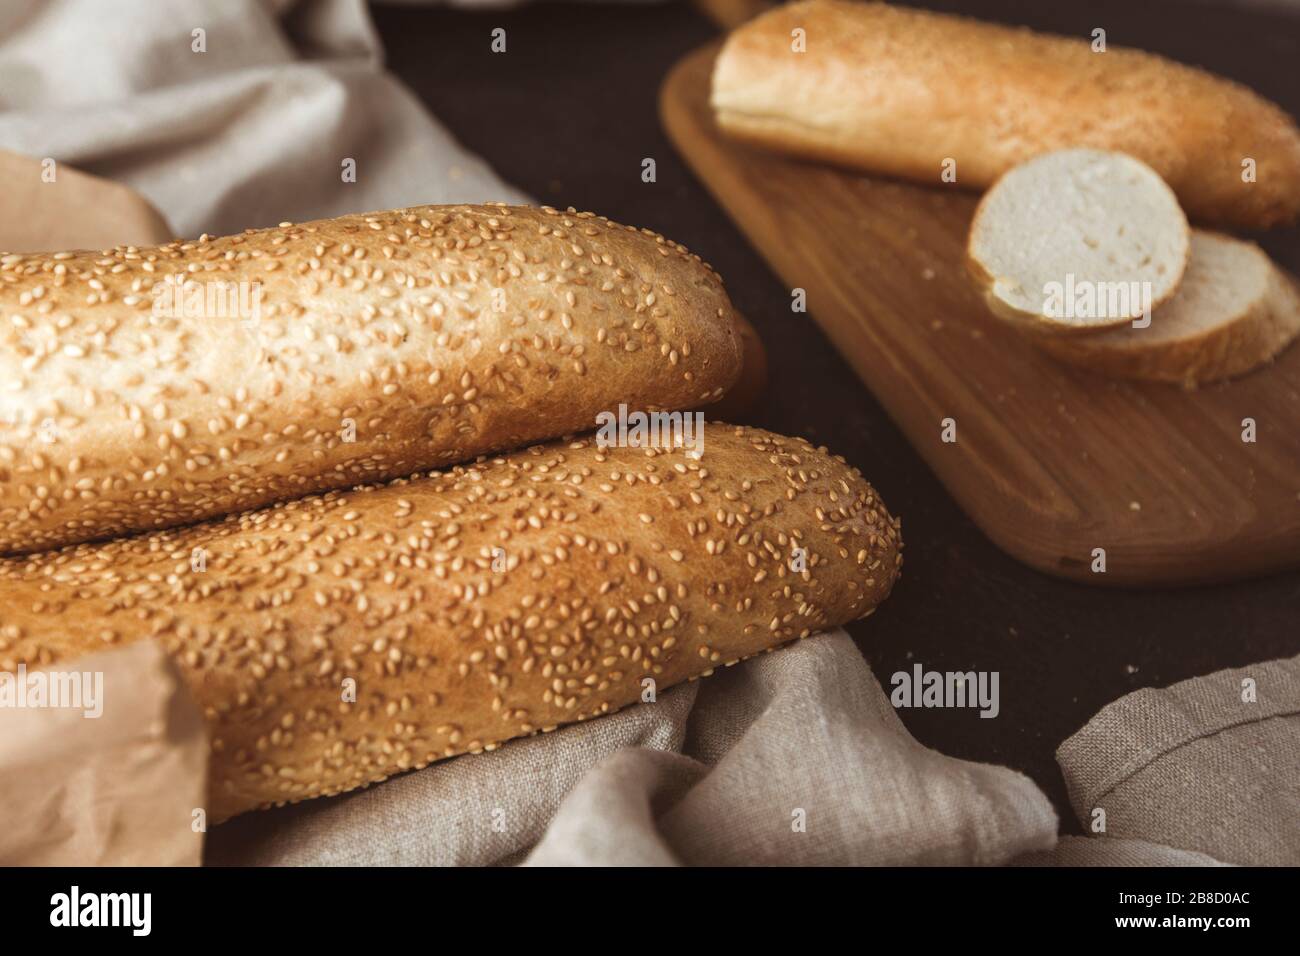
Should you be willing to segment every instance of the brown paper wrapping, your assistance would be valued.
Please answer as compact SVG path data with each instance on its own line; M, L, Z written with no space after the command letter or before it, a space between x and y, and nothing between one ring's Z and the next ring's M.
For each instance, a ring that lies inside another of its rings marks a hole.
M21 675L11 671L0 678L0 865L197 865L201 857L206 786L207 741L201 714L165 651L156 642L148 641L94 654L25 675L24 683L47 683L50 674L89 675L96 707L83 697L80 708L43 706L14 706L13 691ZM99 709L97 718L85 715Z
M172 236L164 219L143 197L126 186L86 174L56 161L52 169L40 160L0 150L0 253L109 248L115 244L151 245L168 241Z

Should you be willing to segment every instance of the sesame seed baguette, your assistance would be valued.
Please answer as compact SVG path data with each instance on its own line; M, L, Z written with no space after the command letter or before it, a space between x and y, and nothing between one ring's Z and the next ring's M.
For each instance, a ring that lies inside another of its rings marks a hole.
M718 275L684 248L661 237L585 213L488 205L410 208L136 249L0 256L0 553L22 552L201 520L323 490L379 481L594 427L596 413L623 403L648 410L679 409L714 401L737 379L741 358L729 303ZM247 283L241 308L215 297L216 283ZM200 284L169 303L167 277L177 273ZM202 315L209 298L225 315Z
M710 424L699 462L681 449L598 448L592 438L553 443L375 488L330 492L191 527L0 561L0 601L7 612L0 634L0 668L49 666L110 645L155 637L169 650L206 715L212 743L209 815L218 820L259 807L348 791L445 757L492 749L501 741L616 710L640 699L647 676L661 689L785 642L868 615L888 595L902 562L900 528L860 473L821 448L752 428ZM355 680L355 703L341 701L346 678ZM207 569L194 571L197 548Z
M960 17L873 3L816 0L782 5L733 31L721 51L713 74L712 103L720 128L733 137L761 146L939 186L946 159L956 160L956 185L983 190L1014 165L1047 151L1080 146L1126 152L1147 163L1169 183L1191 218L1211 224L1259 229L1295 221L1300 213L1300 129L1285 111L1243 85L1156 55L1112 45L1094 53L1089 39L1052 36ZM792 50L795 29L804 30L806 52ZM1255 181L1243 181L1243 161L1254 160Z

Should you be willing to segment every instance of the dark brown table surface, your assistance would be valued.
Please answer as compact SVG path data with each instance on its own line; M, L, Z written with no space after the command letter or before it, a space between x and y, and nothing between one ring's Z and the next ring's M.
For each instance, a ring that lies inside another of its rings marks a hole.
M1070 584L1030 570L998 551L960 510L812 321L789 311L789 294L674 151L658 122L657 96L661 80L677 59L717 35L717 29L689 5L580 5L541 3L519 9L481 12L378 6L373 11L392 68L466 147L483 156L503 178L549 205L595 211L625 223L648 227L687 245L721 272L737 307L752 320L767 345L771 369L770 389L747 422L825 444L861 469L902 521L906 546L903 575L892 596L872 618L849 628L886 690L890 674L921 662L928 670L999 671L1001 711L997 719L981 719L974 710L901 710L901 719L920 742L956 757L1008 765L1031 776L1055 802L1065 832L1078 832L1053 751L1105 704L1139 687L1165 685L1215 670L1300 653L1300 573L1197 590L1119 591ZM1117 0L1043 3L1036 0L976 0L931 6L1083 37L1102 26L1111 44L1145 47L1241 80L1300 116L1300 18L1264 4L1237 8L1192 0ZM1300 271L1300 232L1292 229L1263 238L1266 248L1294 271ZM490 52L490 30L507 30L507 54ZM657 182L641 182L641 162L656 159Z

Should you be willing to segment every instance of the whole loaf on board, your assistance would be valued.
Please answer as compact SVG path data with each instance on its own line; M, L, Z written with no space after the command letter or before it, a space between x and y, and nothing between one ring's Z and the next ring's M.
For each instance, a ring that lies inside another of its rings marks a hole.
M313 496L190 528L0 560L0 670L63 664L95 649L152 637L168 648L204 711L212 742L209 813L216 821L250 809L350 790L451 755L490 749L501 741L612 711L642 698L647 677L660 689L804 635L867 615L888 595L902 561L899 526L858 471L808 443L747 427L707 425L700 459L679 448L598 448L593 438L549 444L387 486Z
M0 552L18 552L186 523L317 491L387 479L592 427L597 413L624 403L639 409L678 409L714 401L737 379L741 358L730 306L718 275L683 247L654 234L584 213L490 205L410 208L145 248L0 257Z
M713 77L712 102L720 126L730 135L768 147L937 185L951 159L958 186L983 189L1016 164L1048 150L1083 147L1126 152L1147 163L1171 185L1192 220L1257 229L1295 220L1300 211L1300 129L1284 111L1242 85L1155 55L1111 45L1096 53L1089 38L1064 38L957 17L873 3L814 0L780 6L733 31L720 53Z

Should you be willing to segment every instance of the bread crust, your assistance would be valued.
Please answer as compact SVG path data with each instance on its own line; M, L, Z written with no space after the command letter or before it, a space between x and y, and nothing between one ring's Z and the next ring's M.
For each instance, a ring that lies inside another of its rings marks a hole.
M663 688L799 637L867 615L889 594L902 560L899 526L858 471L811 444L747 427L707 425L703 456L697 462L681 449L597 448L592 438L554 443L382 487L327 493L206 524L0 561L1 668L51 666L101 648L153 637L166 646L203 709L212 740L210 817L217 820L257 807L338 793L456 754L492 749L504 740L612 711L642 698L644 677ZM341 702L347 678L355 680L355 703ZM803 572L794 568L795 546L805 549ZM207 569L194 571L196 548Z
M1186 389L1245 374L1268 362L1300 336L1300 289L1295 278L1269 261L1263 293L1237 315L1226 316L1216 325L1174 337L1149 335L1142 329L1125 328L1102 334L1064 338L1057 336L1037 336L1033 341L1056 358L1112 377L1183 385ZM1252 243L1248 244L1266 261L1267 255ZM1154 328L1162 320L1158 311L1152 318Z
M768 377L768 363L766 349L756 329L740 312L734 312L735 328L742 355L741 371L736 381L722 398L701 408L709 420L719 420L728 422L743 421L761 401L767 389Z
M737 379L741 358L730 305L718 275L680 244L588 213L487 205L416 207L138 249L0 256L0 382L0 553L30 551L128 532L173 526L331 488L382 480L593 427L596 413L624 403L643 409L681 409L715 400ZM183 296L157 314L155 293L176 273L196 281L201 303L222 283L246 283L245 305L259 293L258 309L194 316Z
M957 160L957 186L983 189L1012 167L1043 152L1078 146L1123 151L1145 161L1171 185L1191 218L1208 223L1258 229L1294 221L1300 213L1300 128L1283 110L1242 85L1146 52L1112 46L1096 54L1086 40L1046 35L960 17L872 3L814 0L780 6L732 32L722 50L713 73L712 103L721 129L745 142L939 186L944 159ZM791 30L806 30L806 53L791 51ZM1242 182L1245 159L1256 160L1256 182Z
M990 313L1023 333L1042 341L1052 338L1059 338L1068 342L1131 325L1133 318L1123 316L1091 320L1086 323L1056 320L1039 313L1018 310L995 292L996 277L974 256L968 242L965 258L966 270ZM1152 311L1175 296L1178 288L1172 287L1161 296L1153 298Z

